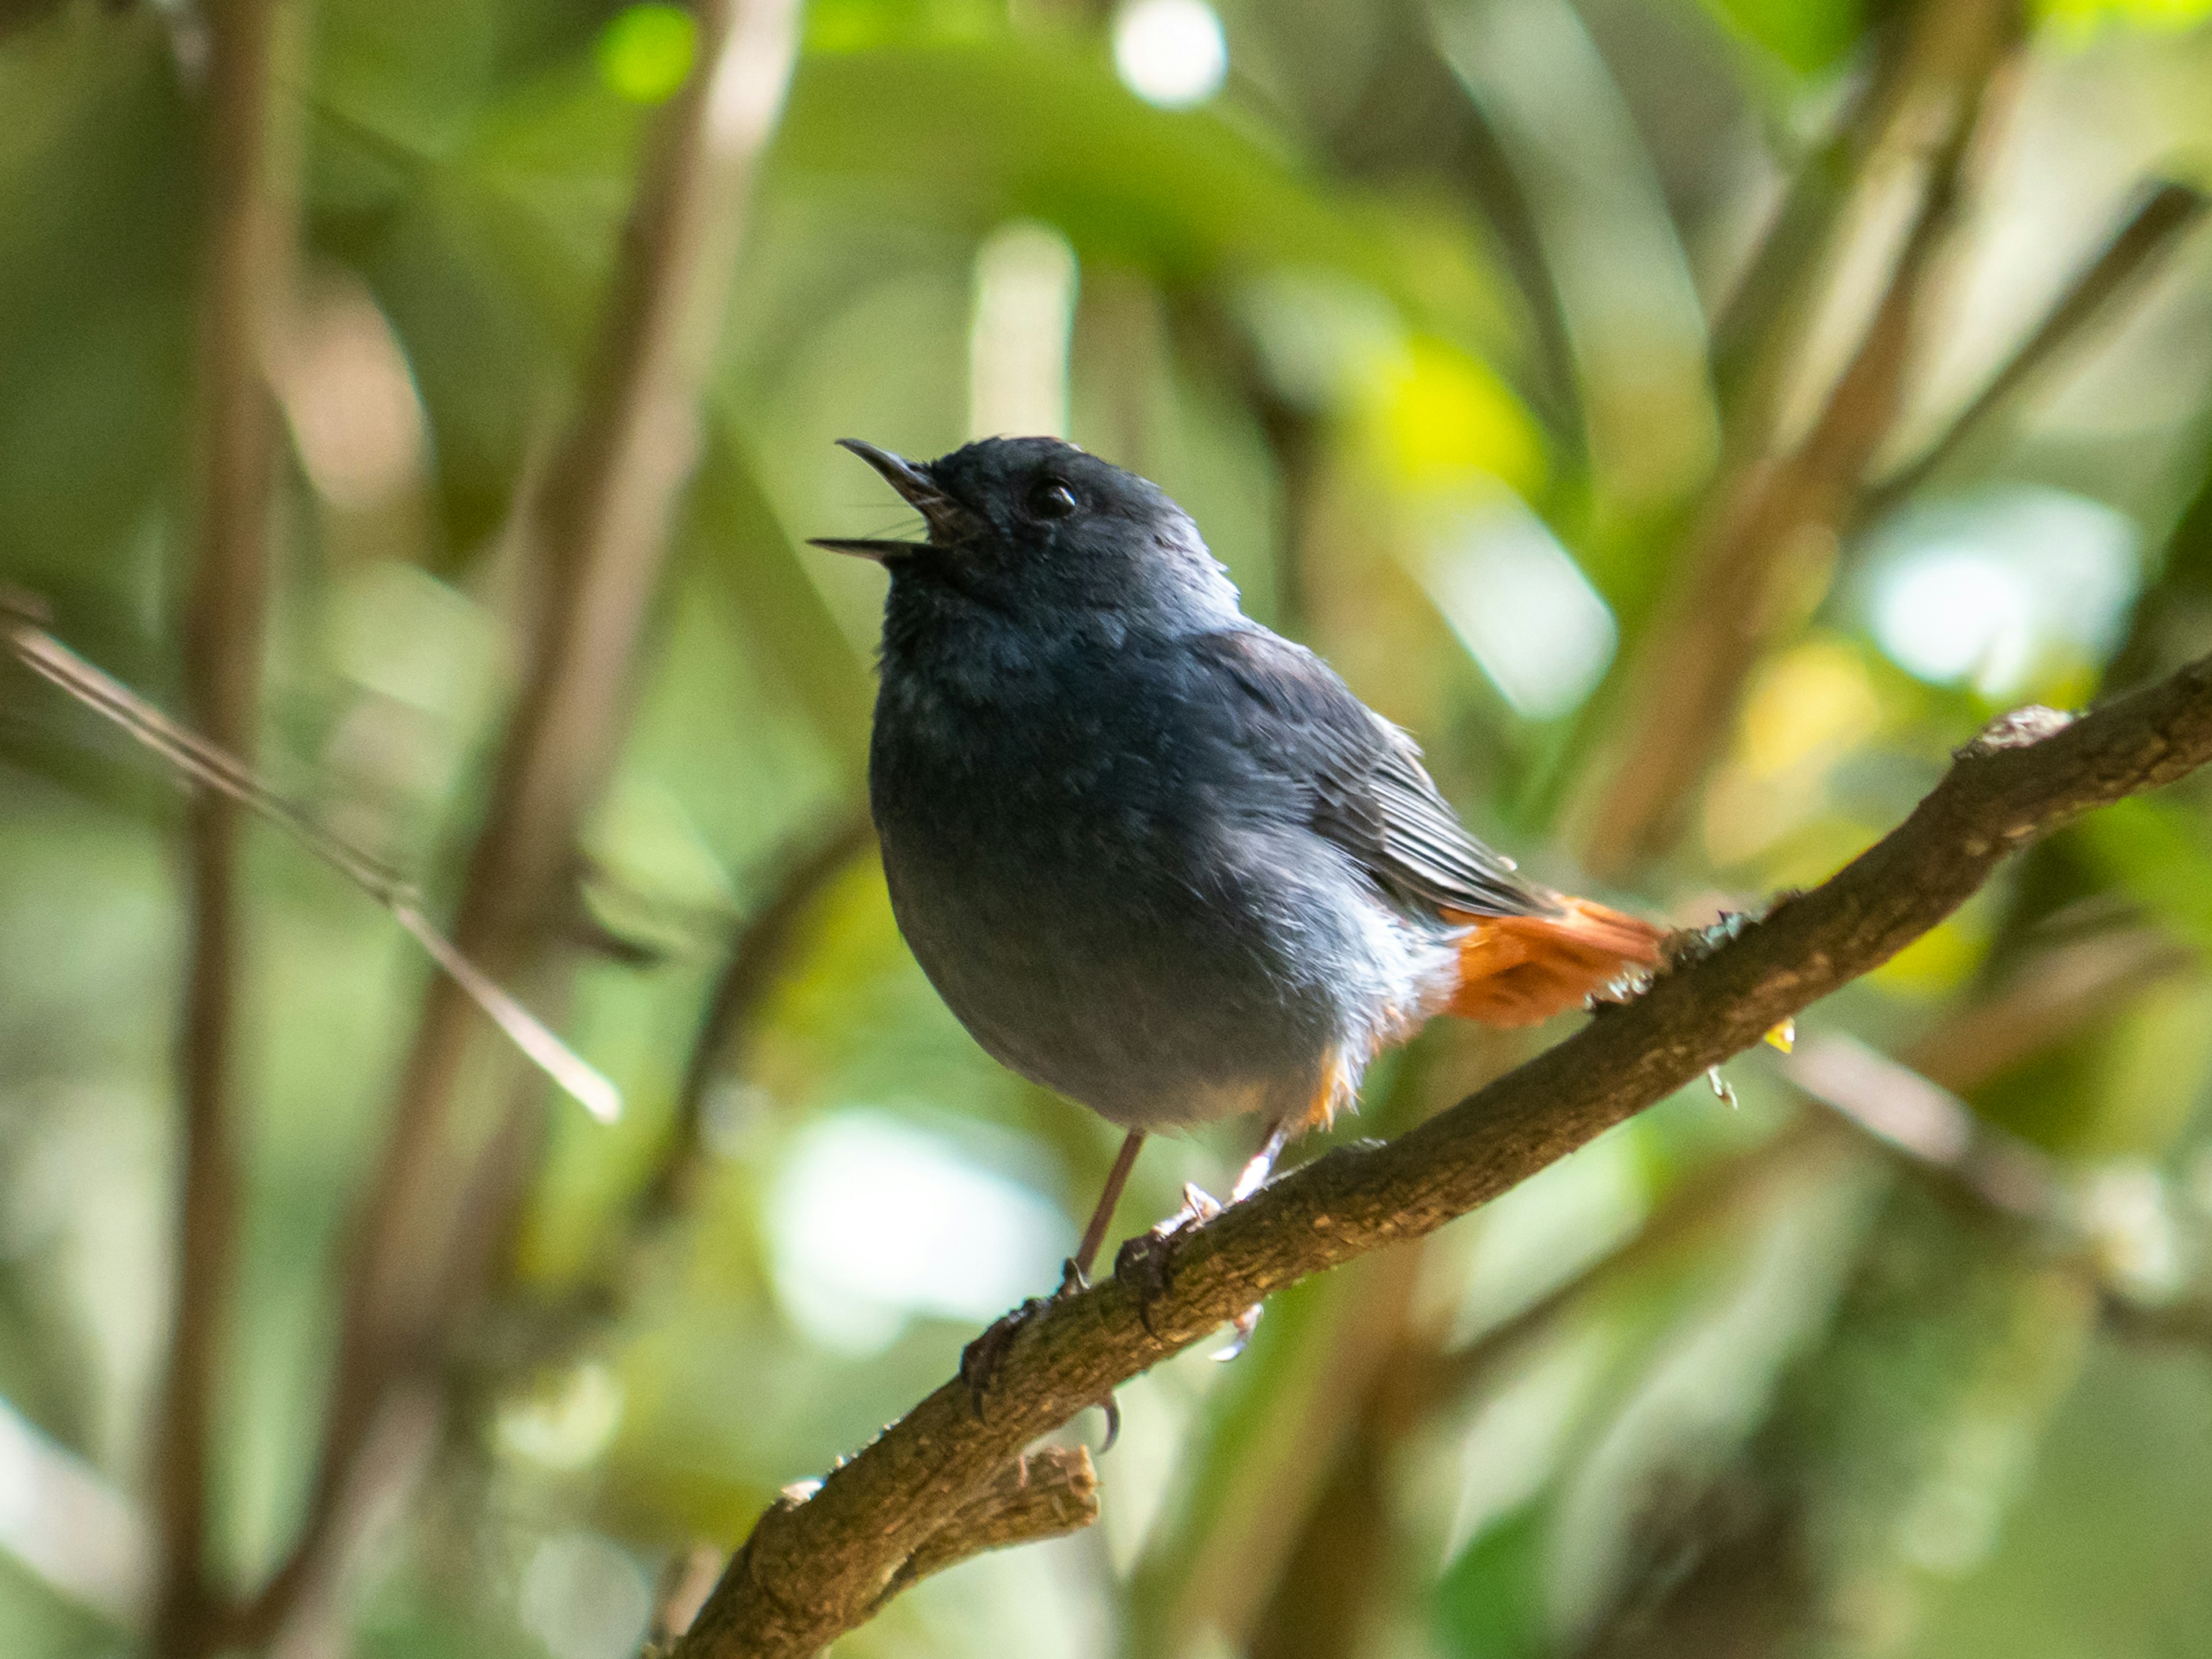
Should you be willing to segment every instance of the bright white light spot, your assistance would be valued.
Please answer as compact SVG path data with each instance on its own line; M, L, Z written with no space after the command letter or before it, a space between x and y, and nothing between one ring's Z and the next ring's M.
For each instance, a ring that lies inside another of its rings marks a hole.
M641 1571L624 1551L598 1534L580 1532L549 1538L538 1547L525 1573L520 1595L521 1622L544 1644L555 1659L624 1659L635 1651L646 1632L651 1609L651 1590Z
M318 492L339 507L362 510L381 505L422 484L428 458L427 423L409 366L395 332L363 284L331 281L312 286L276 355L274 380L303 469Z
M502 1407L497 1417L497 1435L503 1444L520 1455L552 1469L582 1469L598 1458L611 1441L621 1421L624 1396L619 1382L604 1364L589 1360L573 1368L551 1386Z
M988 1319L1054 1282L1057 1266L1073 1242L1064 1216L1031 1190L963 1160L945 1143L884 1114L856 1110L815 1122L799 1133L769 1203L777 1295L792 1321L823 1344L857 1354L878 1352L896 1339L911 1316L931 1315L966 1321Z
M129 1498L109 1485L95 1469L53 1442L0 1400L0 1548L52 1587L123 1625L144 1619L152 1576L152 1545L142 1516Z
M1204 0L1136 0L1118 10L1113 26L1114 57L1122 82L1144 100L1170 109L1188 108L1206 101L1219 89L1226 76L1228 59L1225 40L1218 15Z
M1874 624L1878 639L1895 660L1917 677L1936 683L1954 683L1976 674L1993 693L2016 682L2033 645L2033 599L2023 574L1984 550L1936 545L1902 565L1877 592Z
M2019 488L1905 514L1881 536L1870 566L1868 605L1872 632L1885 652L1915 676L1938 684L1970 681L1985 696L2002 697L2022 692L2039 672L2069 655L2100 659L2112 648L2138 578L2138 532L2131 520L2102 504L2057 490Z
M1516 501L1492 502L1463 521L1448 540L1433 548L1420 575L1433 600L1486 675L1519 713L1534 720L1555 718L1572 711L1592 692L1613 656L1618 634L1610 609L1542 522Z

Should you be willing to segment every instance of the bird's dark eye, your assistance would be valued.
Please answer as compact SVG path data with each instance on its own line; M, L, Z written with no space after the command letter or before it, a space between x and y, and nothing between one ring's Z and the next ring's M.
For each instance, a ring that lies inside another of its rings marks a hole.
M1033 485L1029 494L1027 504L1031 514L1041 519L1054 520L1067 517L1077 510L1078 503L1074 494L1067 485L1057 479L1046 478Z

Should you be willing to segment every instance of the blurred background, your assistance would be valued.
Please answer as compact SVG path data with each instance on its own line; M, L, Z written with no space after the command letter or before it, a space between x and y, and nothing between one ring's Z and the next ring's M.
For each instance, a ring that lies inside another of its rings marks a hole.
M623 1091L620 1121L597 1122L476 1015L380 904L274 829L201 801L127 734L11 664L0 670L0 1647L9 1656L621 1658L686 1610L780 1486L823 1471L943 1380L982 1323L1055 1279L1118 1137L988 1062L939 1005L894 931L860 804L880 571L803 545L907 524L841 435L932 456L981 433L1055 431L1156 479L1192 511L1258 617L1328 653L1364 699L1415 732L1467 821L1540 877L1688 925L1822 878L1903 815L1984 720L2028 699L2077 706L2212 649L2212 6L2187 0L10 0L0 8L0 570L76 651L255 763L313 822L420 885L422 908ZM2187 787L2099 815L2036 848L1921 945L1801 1020L1795 1051L1749 1054L1442 1234L1279 1295L1242 1360L1188 1354L1126 1387L1097 1527L933 1578L836 1649L861 1656L1832 1656L2143 1659L2212 1653L2212 798ZM1372 1075L1351 1135L1393 1133L1559 1036L1437 1029ZM1115 1237L1233 1172L1252 1127L1148 1146Z

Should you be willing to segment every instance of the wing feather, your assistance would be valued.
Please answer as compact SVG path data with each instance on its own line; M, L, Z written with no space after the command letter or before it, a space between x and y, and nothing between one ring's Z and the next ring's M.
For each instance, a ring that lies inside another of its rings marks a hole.
M1326 663L1302 647L1255 626L1208 635L1197 642L1202 658L1218 668L1231 696L1241 739L1248 749L1279 768L1306 791L1310 826L1356 859L1382 885L1401 900L1468 915L1550 915L1561 912L1557 896L1516 877L1514 864L1468 834L1429 777L1413 738L1362 704Z

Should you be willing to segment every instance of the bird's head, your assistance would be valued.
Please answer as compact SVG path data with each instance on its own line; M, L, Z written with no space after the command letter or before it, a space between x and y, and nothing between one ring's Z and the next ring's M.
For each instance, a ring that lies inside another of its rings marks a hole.
M916 624L980 611L1022 630L1048 634L1103 619L1172 633L1222 627L1237 616L1237 592L1185 513L1156 485L1055 438L1024 437L981 440L929 463L916 463L858 440L842 444L872 465L926 521L926 540L817 538L813 545L881 562L891 574L890 617Z

